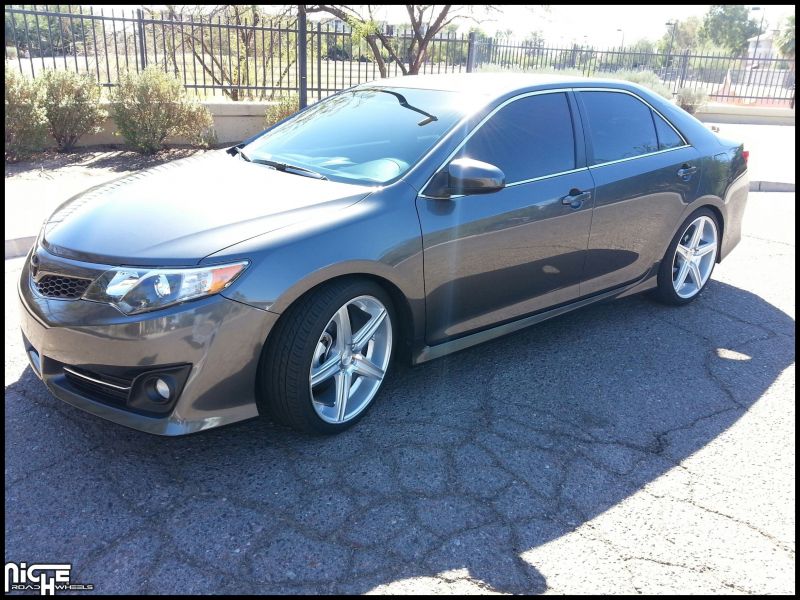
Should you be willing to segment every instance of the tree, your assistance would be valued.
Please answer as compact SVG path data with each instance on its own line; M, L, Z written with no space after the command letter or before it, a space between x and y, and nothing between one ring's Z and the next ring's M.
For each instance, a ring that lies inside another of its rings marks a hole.
M277 28L271 32L268 38L257 36L255 30L246 25L265 26L269 18L257 5L215 5L210 8L205 5L166 5L168 17L173 20L184 21L185 26L170 26L152 30L164 38L155 42L155 47L166 46L166 53L161 59L166 67L171 67L177 75L180 71L178 57L185 53L190 54L198 63L207 77L217 86L222 86L223 93L232 100L237 101L253 95L247 87L256 85L259 78L256 67L256 56L264 56L263 74L269 73L272 78L271 84L274 89L282 87L296 61L296 48L295 33L288 28ZM278 62L275 48L284 48L285 64L278 65L277 71L273 76L272 61ZM218 20L236 27L227 28L224 34L210 25ZM285 11L274 18L279 23L287 16ZM145 8L152 15L157 17L162 13Z
M101 27L98 21L80 18L81 14L89 14L89 10L78 5L48 5L48 10L55 12L75 15L75 17L34 15L5 12L5 39L7 45L15 44L19 49L32 57L47 56L58 56L76 53L81 55L94 53L93 39L102 39Z
M759 33L759 24L754 20L750 18L748 9L742 5L711 5L704 18L701 33L702 38L706 39L732 52L740 53L747 49L748 39Z
M793 86L795 82L795 15L793 14L787 18L781 31L777 39L777 47L782 56L789 62L790 75L785 81L784 85L788 87Z
M702 28L702 24L699 18L695 16L691 16L686 19L678 21L675 27L674 39L672 38L673 32L670 27L657 43L657 48L660 53L665 53L669 50L671 42L673 52L677 53L683 50L696 50L701 44L700 33Z
M627 47L625 51L631 52L644 53L646 54L654 52L654 44L649 40L645 38L641 38L633 44Z
M795 15L793 14L787 18L781 31L777 39L777 47L782 56L788 60L794 62L795 58Z
M305 5L306 13L325 12L349 24L357 36L362 36L368 44L383 78L388 74L387 61L396 63L403 75L417 74L425 61L430 44L437 34L459 19L471 18L472 6L434 5L405 5L409 18L411 29L411 35L402 48L383 31L376 18L375 11L379 5Z

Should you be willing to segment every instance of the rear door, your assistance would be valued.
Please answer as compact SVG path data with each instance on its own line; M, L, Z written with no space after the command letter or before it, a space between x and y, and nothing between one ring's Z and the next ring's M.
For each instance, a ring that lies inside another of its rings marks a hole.
M580 287L581 297L638 280L646 274L661 256L674 233L686 205L695 199L701 164L700 155L661 115L635 94L623 90L603 89L583 89L576 92L586 134L588 164L595 186L595 199L584 274Z
M500 168L506 175L506 188L491 194L449 198L417 197L417 207L423 234L427 321L427 343L432 345L572 300L578 296L590 226L592 180L586 167L580 123L571 93L563 90L522 95L501 106L475 129L449 160L466 157L488 162Z

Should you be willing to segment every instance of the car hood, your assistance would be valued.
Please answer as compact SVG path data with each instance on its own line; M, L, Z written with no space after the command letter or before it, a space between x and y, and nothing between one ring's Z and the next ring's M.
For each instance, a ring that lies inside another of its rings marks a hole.
M329 218L334 213L361 200L371 192L372 188L311 178L277 171L269 167L247 162L221 150L174 162L121 178L83 192L61 205L46 222L41 242L48 251L59 256L89 262L119 265L169 265L196 264L208 255L245 240L303 221L311 222Z

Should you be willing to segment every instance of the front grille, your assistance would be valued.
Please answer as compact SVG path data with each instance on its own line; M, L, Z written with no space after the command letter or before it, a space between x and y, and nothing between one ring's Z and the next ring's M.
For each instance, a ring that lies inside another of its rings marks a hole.
M64 366L64 374L68 382L74 387L92 399L121 406L126 404L130 391L131 381L115 378L112 382L108 376L91 373Z
M81 297L89 286L92 281L88 279L79 278L56 275L45 275L38 281L32 282L37 292L43 296L47 297L65 299L77 299Z

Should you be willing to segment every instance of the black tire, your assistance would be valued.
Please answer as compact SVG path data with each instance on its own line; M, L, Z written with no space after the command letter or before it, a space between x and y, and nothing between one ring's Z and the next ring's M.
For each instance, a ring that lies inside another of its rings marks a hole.
M653 297L660 302L669 305L678 306L687 304L699 297L707 286L713 274L714 263L708 278L699 291L689 298L683 298L677 294L673 285L673 263L677 246L690 224L700 216L705 216L711 218L716 226L717 236L717 254L715 261L718 256L721 237L721 230L719 220L716 214L708 208L700 208L692 213L681 225L672 240L660 264L657 280L657 287L653 292Z
M378 299L386 308L393 330L392 340L395 347L397 327L394 310L390 296L378 283L362 278L348 278L324 284L298 300L282 315L263 350L258 372L258 404L260 414L270 417L275 422L303 432L321 434L333 434L341 432L358 422L375 402L374 397L366 408L353 418L343 423L330 423L323 420L313 408L309 383L309 373L316 345L326 326L336 311L349 301L363 295L369 295ZM394 356L394 348L391 349L390 366Z

